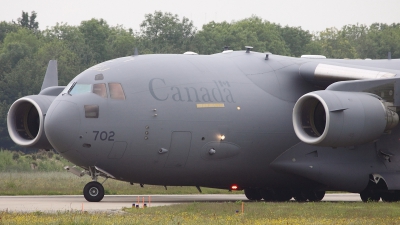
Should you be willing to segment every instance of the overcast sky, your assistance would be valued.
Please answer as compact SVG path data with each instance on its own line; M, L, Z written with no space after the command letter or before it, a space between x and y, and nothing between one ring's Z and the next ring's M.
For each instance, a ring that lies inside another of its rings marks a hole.
M36 11L38 15L37 19L40 29L53 26L58 22L65 22L71 25L79 25L81 21L93 18L102 18L113 26L119 24L127 28L139 31L139 25L144 19L145 14L152 13L156 10L178 14L180 18L184 16L192 20L197 28L201 29L202 25L211 21L217 22L239 20L255 15L271 22L292 26L301 26L304 30L315 31L321 31L329 27L336 27L340 29L343 25L356 23L369 25L374 22L387 23L400 23L400 0L200 0L196 1L186 0L135 0L63 0L0 0L0 21L8 21L15 20L21 16L22 11L28 12Z

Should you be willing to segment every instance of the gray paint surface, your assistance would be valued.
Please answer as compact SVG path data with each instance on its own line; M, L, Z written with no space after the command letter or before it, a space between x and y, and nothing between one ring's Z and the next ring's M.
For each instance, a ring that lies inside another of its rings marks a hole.
M47 115L38 118L44 121L45 134L53 147L71 162L87 170L97 167L119 180L136 183L173 186L201 186L228 189L234 184L241 189L257 189L297 191L302 190L338 190L354 192L361 192L370 188L369 177L373 174L397 173L398 166L397 145L400 133L398 126L374 136L362 135L384 125L375 121L387 121L385 115L389 108L397 111L397 101L400 91L397 85L389 85L397 82L400 66L399 60L380 60L374 61L314 59L294 58L270 54L267 61L263 53L239 51L222 54L206 55L144 55L120 58L104 62L88 69L77 76L71 82L49 107ZM333 136L326 146L311 145L301 142L293 129L293 107L300 97L308 93L329 93L323 90L329 86L329 91L343 91L325 99L334 102L334 109L328 104L326 113L333 112L331 130L326 126L325 133L335 132L346 136ZM393 78L383 78L364 81L338 81L323 73L315 77L315 70L321 63L333 69L328 71L339 75L368 70L394 74ZM88 85L105 84L107 93L104 98L89 89L78 94L68 91L74 85ZM124 100L112 98L110 86L113 82L121 84L125 96ZM85 105L95 105L99 107L98 118L85 118ZM351 99L359 95L364 99L370 99L374 103L353 104ZM371 105L386 113L370 113L369 109ZM346 127L355 129L357 141L352 143L354 133L349 131ZM391 190L400 190L396 185L391 185ZM215 154L208 154L211 148L215 149ZM392 179L397 176L389 176L385 179ZM167 150L160 154L160 149Z

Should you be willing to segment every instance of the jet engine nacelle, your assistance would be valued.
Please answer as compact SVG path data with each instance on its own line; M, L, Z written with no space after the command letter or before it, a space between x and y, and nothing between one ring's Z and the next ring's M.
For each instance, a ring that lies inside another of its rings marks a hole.
M49 142L44 131L44 121L46 113L51 104L55 98L55 96L39 95L31 95L19 99L14 102L10 108L7 117L7 125L9 134L12 140L17 144L21 146L26 147L45 149L51 149L53 148Z
M387 108L378 97L367 93L331 91L324 90L322 91L317 91L305 94L296 102L293 112L293 124L296 135L303 142L313 145L328 147L340 147L353 146L368 143L380 137L384 131L390 130L398 124L399 118L397 113Z

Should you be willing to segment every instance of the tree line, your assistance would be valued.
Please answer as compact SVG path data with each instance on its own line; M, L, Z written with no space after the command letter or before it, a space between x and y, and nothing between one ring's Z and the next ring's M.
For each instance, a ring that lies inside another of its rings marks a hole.
M149 54L164 53L181 54L187 51L192 51L202 54L212 54L220 52L227 46L233 50L243 50L246 45L253 46L255 51L298 57L304 54L311 54L324 55L329 58L349 58L354 59L361 58L382 59L387 58L389 51L393 58L400 58L400 23L386 24L376 23L369 25L346 25L340 29L334 28L328 28L323 31L312 33L299 27L282 26L268 21L256 16L237 21L227 22L210 22L198 30L188 18L165 12L157 11L145 15L144 19L140 24L140 30L135 32L131 29L127 29L121 25L111 26L103 19L93 19L81 22L79 26L72 26L65 23L58 23L53 27L40 30L36 12L22 12L22 16L15 21L8 22L4 21L0 22L0 147L10 149L22 149L14 144L8 136L6 118L9 106L17 99L23 96L39 93L48 61L52 59L58 59L59 85L65 85L75 76L89 67L101 62L114 58L133 55L136 47L140 54Z

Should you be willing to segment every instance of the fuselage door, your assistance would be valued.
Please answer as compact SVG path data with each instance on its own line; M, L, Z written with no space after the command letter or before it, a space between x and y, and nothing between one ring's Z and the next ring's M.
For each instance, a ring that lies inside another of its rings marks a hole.
M168 158L164 166L165 167L169 167L180 168L185 166L190 151L191 143L191 132L172 132L171 139L171 145L170 145Z

